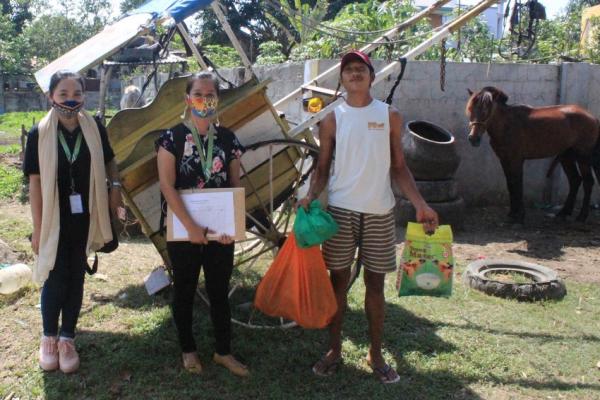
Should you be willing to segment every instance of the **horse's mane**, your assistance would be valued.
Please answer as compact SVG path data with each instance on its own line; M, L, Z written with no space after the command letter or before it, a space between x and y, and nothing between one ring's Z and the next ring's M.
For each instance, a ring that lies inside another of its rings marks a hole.
M470 115L474 106L479 103L483 107L491 107L494 101L501 103L505 106L508 100L508 96L501 90L495 87L490 86L482 88L478 93L473 93L467 103L465 111L467 115Z

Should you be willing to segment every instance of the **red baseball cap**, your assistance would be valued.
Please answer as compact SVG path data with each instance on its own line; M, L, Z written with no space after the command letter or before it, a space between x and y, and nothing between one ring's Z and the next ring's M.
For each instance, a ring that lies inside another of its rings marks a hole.
M374 69L368 56L368 55L358 50L351 50L344 55L341 60L341 66L340 71L342 71L349 62L356 61L360 61L368 66L371 72L374 72Z

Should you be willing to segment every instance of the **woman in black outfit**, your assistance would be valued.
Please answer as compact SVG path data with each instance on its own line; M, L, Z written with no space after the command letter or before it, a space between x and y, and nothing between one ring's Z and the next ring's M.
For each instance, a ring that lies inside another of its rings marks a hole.
M42 284L41 307L43 334L39 351L39 364L43 370L50 371L58 369L66 373L76 372L80 363L74 340L76 327L82 303L87 255L112 239L107 202L114 214L122 206L118 168L107 135L106 129L83 109L85 93L84 80L79 74L68 71L58 71L50 78L49 97L53 107L44 118L29 131L23 166L24 174L29 178L29 196L33 221L32 248L37 257L34 267L34 280ZM112 188L108 196L106 188L107 179ZM62 314L62 323L59 330L59 318Z
M232 238L226 235L220 236L219 240L209 242L206 237L208 228L196 224L185 209L178 190L194 188L223 188L240 186L240 158L244 150L234 133L227 129L214 124L219 92L218 81L212 73L204 72L191 76L186 87L186 102L189 114L186 122L164 132L156 142L160 189L167 203L188 232L189 242L167 242L167 249L173 269L174 292L172 309L181 347L184 368L197 374L203 370L197 354L192 328L193 302L201 268L204 269L206 288L210 302L210 314L213 325L216 345L213 360L239 376L247 376L249 372L246 366L233 357L230 346L231 338L231 317L228 296L230 279L233 267L234 245Z

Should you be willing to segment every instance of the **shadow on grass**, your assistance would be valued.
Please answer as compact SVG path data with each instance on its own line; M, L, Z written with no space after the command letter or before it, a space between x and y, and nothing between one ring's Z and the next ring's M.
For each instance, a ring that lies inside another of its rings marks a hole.
M326 348L327 334L326 330L280 329L267 330L247 329L234 325L233 352L250 365L252 376L248 379L237 378L212 362L213 334L206 305L197 297L194 312L194 332L204 371L203 376L194 376L182 370L180 363L180 352L166 297L158 301L146 295L143 286L131 286L120 292L129 294L117 306L141 311L128 332L82 331L77 340L82 362L80 372L69 376L59 373L43 374L46 399L84 398L103 399L162 399L181 398L204 399L308 399L316 398L337 399L482 399L468 386L472 384L512 385L539 390L567 391L577 389L600 390L600 385L562 382L554 379L541 380L510 378L490 374L482 378L481 374L456 371L436 365L436 361L460 352L460 348L440 337L436 330L455 325L429 321L396 304L388 304L386 310L385 351L394 358L387 360L397 367L402 379L397 385L381 385L371 373L364 360L368 343L366 318L362 309L351 309L347 312L344 328L346 362L334 376L326 378L314 376L310 369ZM490 334L522 335L508 331L488 330ZM472 323L467 329L486 330ZM415 356L429 361L414 362ZM470 362L458 357L459 362Z
M402 353L415 351L431 354L456 351L454 346L440 339L435 333L435 325L428 321L400 308L394 307L390 310L393 320L402 324L397 328L410 327L411 334L398 336L388 342L403 378L402 382L396 385L381 385L362 361L346 362L336 374L328 378L313 376L310 367L321 355L328 334L323 330L305 330L298 328L283 330L254 330L234 326L233 352L249 364L253 375L248 379L236 378L210 361L213 349L212 331L206 306L198 299L195 305L194 329L200 356L206 370L200 378L182 371L179 359L179 349L174 328L168 311L154 326L140 316L139 325L148 324L148 329L139 333L122 333L95 331L82 331L77 339L81 357L81 369L77 374L66 376L61 373L43 374L46 399L80 398L108 399L115 398L184 398L254 399L259 398L278 399L323 397L328 399L365 398L396 399L400 398L421 399L445 398L459 395L463 399L479 399L477 395L471 392L458 377L449 372L423 374L403 361ZM346 323L348 337L357 343L364 343L366 339L364 315L359 312L350 312Z
M515 249L507 251L524 256L547 260L556 259L564 255L564 247L578 247L582 248L597 247L599 239L596 233L600 228L600 212L596 211L591 212L587 222L583 223L569 220L565 221L549 218L544 210L530 208L526 210L527 215L524 225L518 226L503 223L507 209L502 207L468 207L465 214L464 229L455 232L455 243L485 246L490 243L515 243L521 241L526 243L525 249ZM404 229L400 226L397 232L397 240L400 244L404 239Z
M170 301L172 288L170 287L165 288L151 296L149 296L144 285L142 283L137 285L130 285L120 290L112 299L114 305L121 308L146 310L154 307L167 305Z
M524 338L543 339L549 341L580 340L591 342L600 342L600 337L594 335L584 334L577 336L559 335L542 333L519 331L518 332L507 330L486 328L487 327L467 321L465 324L461 324L442 322L435 322L435 327L448 327L458 329L465 329L489 333L495 335L513 336L520 338Z

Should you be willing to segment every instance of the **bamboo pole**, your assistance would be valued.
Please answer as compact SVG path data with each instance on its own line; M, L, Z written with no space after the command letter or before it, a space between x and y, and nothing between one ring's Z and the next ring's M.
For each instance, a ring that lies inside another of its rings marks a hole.
M181 35L183 39L190 48L193 54L195 59L196 59L203 70L208 70L208 67L204 61L193 40L184 24L180 23L177 26L178 30Z

